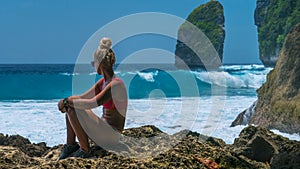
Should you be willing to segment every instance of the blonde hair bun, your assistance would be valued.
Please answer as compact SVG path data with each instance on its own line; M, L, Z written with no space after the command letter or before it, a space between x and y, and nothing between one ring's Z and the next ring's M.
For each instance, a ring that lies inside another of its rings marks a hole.
M112 43L111 39L106 37L105 37L101 39L100 44L100 49L108 49L106 50L111 49Z

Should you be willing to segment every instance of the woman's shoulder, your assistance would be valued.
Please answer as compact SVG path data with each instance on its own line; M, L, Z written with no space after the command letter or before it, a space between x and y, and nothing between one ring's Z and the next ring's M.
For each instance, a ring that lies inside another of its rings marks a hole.
M103 82L104 81L104 77L100 78L97 82L98 83L99 82Z
M104 80L103 76L102 78L101 78L95 83L98 85L99 85L103 84Z
M115 83L113 84L123 84L124 86L124 81L121 79L117 77L115 77L115 79L114 77L112 81Z

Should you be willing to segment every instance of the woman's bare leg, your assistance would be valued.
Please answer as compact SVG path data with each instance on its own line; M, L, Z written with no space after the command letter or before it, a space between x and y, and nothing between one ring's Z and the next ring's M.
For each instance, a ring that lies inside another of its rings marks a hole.
M120 133L116 131L103 120L98 117L92 110L88 109L84 110L76 110L76 113L83 129L89 134L89 138L94 141L97 145L102 147L103 148L107 148L107 145L118 143L119 137L120 137Z
M90 147L89 146L88 137L86 133L83 129L77 117L75 110L72 108L70 108L67 112L67 116L71 126L79 141L79 144L82 150L83 149L85 151L89 151ZM70 139L72 139L71 137Z
M75 141L76 137L75 133L71 125L67 114L66 115L66 119L67 135L67 144L70 145L75 145L76 143Z

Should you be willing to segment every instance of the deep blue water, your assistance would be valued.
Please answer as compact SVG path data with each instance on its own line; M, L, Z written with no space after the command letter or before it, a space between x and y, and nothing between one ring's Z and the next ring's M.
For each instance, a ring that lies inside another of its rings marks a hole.
M217 95L237 96L251 96L256 95L256 90L265 80L266 74L271 70L259 65L234 65L221 67L220 70L213 72L207 72L203 70L177 70L173 67L169 65L160 66L150 65L146 66L134 65L123 66L120 70L117 64L116 69L116 75L125 81L130 99L139 99L151 97L191 97ZM81 92L87 90L91 85L85 84L85 78L90 79L94 82L101 78L90 65L82 65L76 66L68 64L47 65L45 64L30 64L20 65L22 64L10 65L0 65L0 81L1 85L0 92L0 100L40 100L57 99L69 96L74 94L74 85L82 85ZM79 78L83 79L80 84L73 80Z
M203 70L177 70L171 65L117 65L115 68L116 75L124 81L129 94L128 110L126 116L125 128L128 128L151 124L155 125L165 132L170 134L185 129L189 129L204 134L220 138L231 144L245 126L229 127L231 123L238 114L247 108L257 99L256 90L262 85L266 78L267 73L271 70L260 65L229 65L221 67L218 71L211 72L207 72ZM20 134L28 138L33 142L45 142L51 146L64 143L66 137L65 116L58 111L57 105L58 99L83 92L93 85L101 76L97 75L94 69L89 65L0 65L0 133L11 134ZM101 106L92 110L100 116L102 112ZM299 140L299 135L287 135L288 138Z

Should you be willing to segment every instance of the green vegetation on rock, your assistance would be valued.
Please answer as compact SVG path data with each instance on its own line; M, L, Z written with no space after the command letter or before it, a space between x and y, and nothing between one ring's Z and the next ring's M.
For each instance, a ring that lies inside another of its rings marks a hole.
M260 58L262 62L263 62L265 66L274 66L278 58L279 52L283 44L284 40L286 36L293 26L300 22L300 0L257 0L257 4L255 12L255 22L258 27L258 37L260 54Z
M225 35L223 27L224 27L224 20L223 15L224 13L222 5L216 1L212 1L204 5L202 5L197 8L188 16L187 21L191 22L192 23L204 32L205 34L210 40L214 46L219 48L223 42L219 39ZM223 53L219 53L221 57ZM224 51L219 51L222 52Z
M179 29L178 34L178 40L175 53L185 64L191 67L199 67L210 66L217 63L213 61L207 65L207 63L203 63L202 57L212 57L210 56L203 56L206 53L202 51L207 48L206 55L211 55L215 53L218 55L219 62L221 63L223 55L223 50L225 37L224 22L224 13L223 6L217 1L211 1L207 3L202 5L201 5L195 9L191 13L186 20L187 22L183 23ZM200 37L202 38L196 37L199 39L194 39L196 34L191 27L190 23L197 27L198 29L204 33L205 37ZM183 43L180 39L188 39L191 43L192 47L195 47L192 51L187 44ZM200 51L201 49L202 56L195 55L195 48ZM180 63L176 57L176 66L180 68ZM206 36L211 43L204 42L205 40L206 42ZM214 46L215 51L212 50ZM208 61L211 58L207 58ZM201 57L201 60L198 59Z

